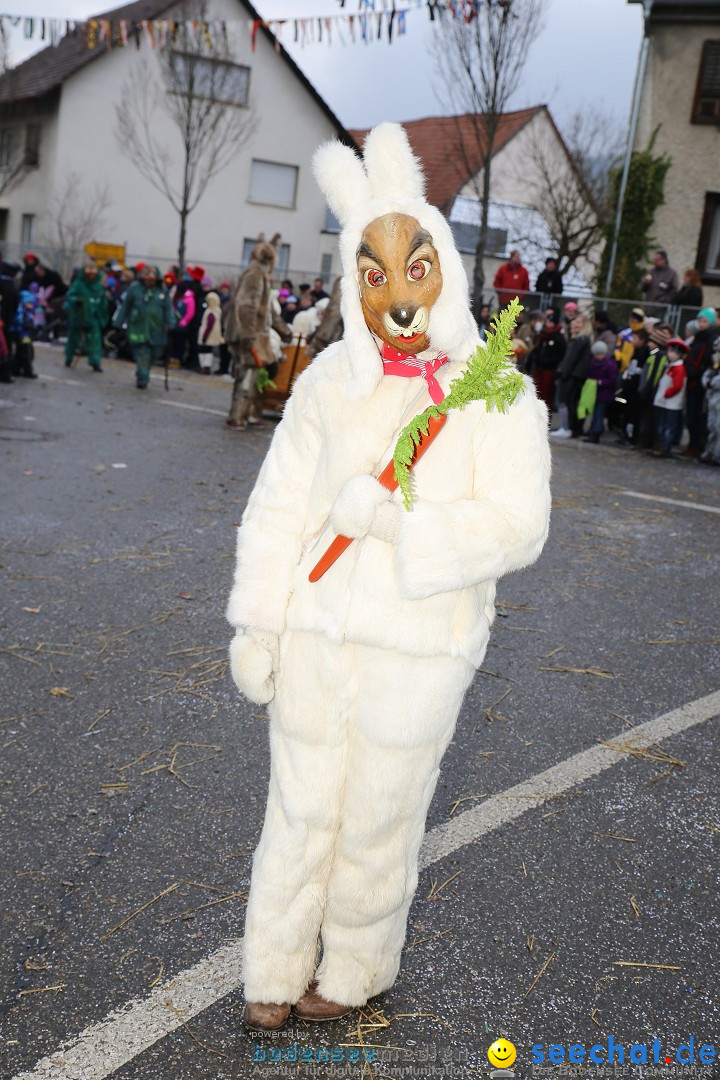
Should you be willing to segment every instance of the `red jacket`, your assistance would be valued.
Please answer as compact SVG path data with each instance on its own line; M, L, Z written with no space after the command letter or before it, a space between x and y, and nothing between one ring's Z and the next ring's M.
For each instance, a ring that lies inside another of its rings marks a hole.
M685 367L682 362L675 362L667 368L665 373L672 379L672 384L665 391L663 396L667 399L675 396L682 390L685 383L686 375Z
M509 262L499 268L494 278L494 287L497 293L499 306L504 308L516 296L529 291L529 277L527 269L521 264L514 266Z

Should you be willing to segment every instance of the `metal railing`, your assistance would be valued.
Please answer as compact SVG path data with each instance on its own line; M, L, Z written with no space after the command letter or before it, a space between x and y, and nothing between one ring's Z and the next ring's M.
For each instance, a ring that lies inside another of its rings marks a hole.
M591 317L600 310L607 313L611 323L621 329L628 325L630 312L634 309L641 309L647 318L654 318L673 327L674 332L682 336L689 321L696 318L701 307L690 307L671 304L649 303L643 300L600 296L593 294L588 295L564 294L548 294L533 291L518 294L524 309L524 318L528 319L530 311L537 310L544 312L549 307L557 308L561 316L564 305L572 301L578 305L579 314ZM497 293L488 293L491 310L498 310Z
M651 304L642 300L567 293L559 295L530 291L518 295L525 310L524 318L528 319L530 311L537 309L543 311L548 307L562 308L569 301L577 302L580 313L591 317L596 311L606 311L612 323L620 329L628 325L630 310L640 307L647 317L655 317L672 326L674 331L683 337L687 322L696 317L700 309L668 304ZM82 265L87 257L83 250L66 250L46 244L31 245L31 250L49 267L59 270L66 281L71 276L73 269ZM315 278L322 278L328 291L337 275L309 269L278 268L273 275L273 286L278 287L283 280L289 279L296 290L303 281L312 284ZM241 263L218 262L199 258L188 260L191 265L201 264L215 285L224 280L234 283L246 267ZM158 257L141 253L127 252L124 264L132 266L140 262L157 263L162 273L176 263L176 256ZM28 247L17 243L0 243L3 260L20 265ZM492 310L498 307L496 291L487 291L486 296Z

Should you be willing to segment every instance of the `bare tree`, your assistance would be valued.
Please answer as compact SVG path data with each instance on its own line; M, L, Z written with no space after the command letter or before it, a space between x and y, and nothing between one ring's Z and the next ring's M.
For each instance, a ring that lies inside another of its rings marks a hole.
M33 160L26 142L23 138L24 132L23 127L13 123L13 114L5 108L0 107L0 195L7 193L21 182L33 165ZM6 123L3 114L9 115Z
M47 237L48 242L57 249L56 259L57 267L63 277L69 278L75 265L82 256L84 246L97 238L97 232L106 225L110 199L108 185L97 184L92 187L85 183L79 173L71 172L64 179L49 200L48 215L51 224Z
M116 112L116 135L121 147L143 176L170 202L180 219L178 253L180 268L184 268L188 218L203 197L211 180L229 164L253 133L255 126L254 110L247 105L249 90L249 69L233 62L225 39L212 32L207 20L207 0L199 0L178 11L175 33L165 46L157 50L157 63L144 62L124 86ZM162 115L170 120L178 135L172 148L158 135Z
M463 115L463 125L458 124L456 155L462 159L481 205L481 222L476 252L472 293L477 310L482 302L484 279L484 259L487 246L491 180L491 164L502 115L519 85L521 74L530 49L540 29L546 0L475 0L469 20L443 12L443 31L437 38L437 67L439 78L439 96L449 110Z
M584 109L572 114L564 138L567 154L559 153L557 140L548 138L545 125L534 125L529 143L527 169L529 185L534 201L531 205L543 218L547 225L552 245L551 254L558 257L558 268L562 274L579 263L586 263L596 269L601 254L600 246L611 209L610 172L618 157L618 148L622 143L615 118L598 109Z

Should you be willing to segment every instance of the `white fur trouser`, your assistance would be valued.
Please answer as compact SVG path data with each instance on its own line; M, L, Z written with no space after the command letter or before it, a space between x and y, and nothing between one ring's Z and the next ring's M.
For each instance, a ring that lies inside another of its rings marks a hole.
M474 668L465 660L446 657L421 658L383 649L349 644L335 645L319 634L287 632L282 640L280 671L270 712L271 773L267 809L261 839L254 858L245 934L244 971L246 1000L272 1003L297 1002L315 975L319 935L324 953L316 975L321 996L338 1003L356 1007L392 985L398 972L409 907L417 885L417 860L427 812L438 777L440 761L449 741Z

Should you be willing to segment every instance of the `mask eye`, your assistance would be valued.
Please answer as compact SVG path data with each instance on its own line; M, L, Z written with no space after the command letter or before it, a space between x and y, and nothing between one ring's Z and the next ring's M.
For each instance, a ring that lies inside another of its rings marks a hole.
M416 281L422 280L431 271L431 263L426 260L416 260L409 268L407 272L407 276L409 280Z
M363 276L366 284L373 288L377 288L385 284L386 278L382 272L374 268L366 270Z

